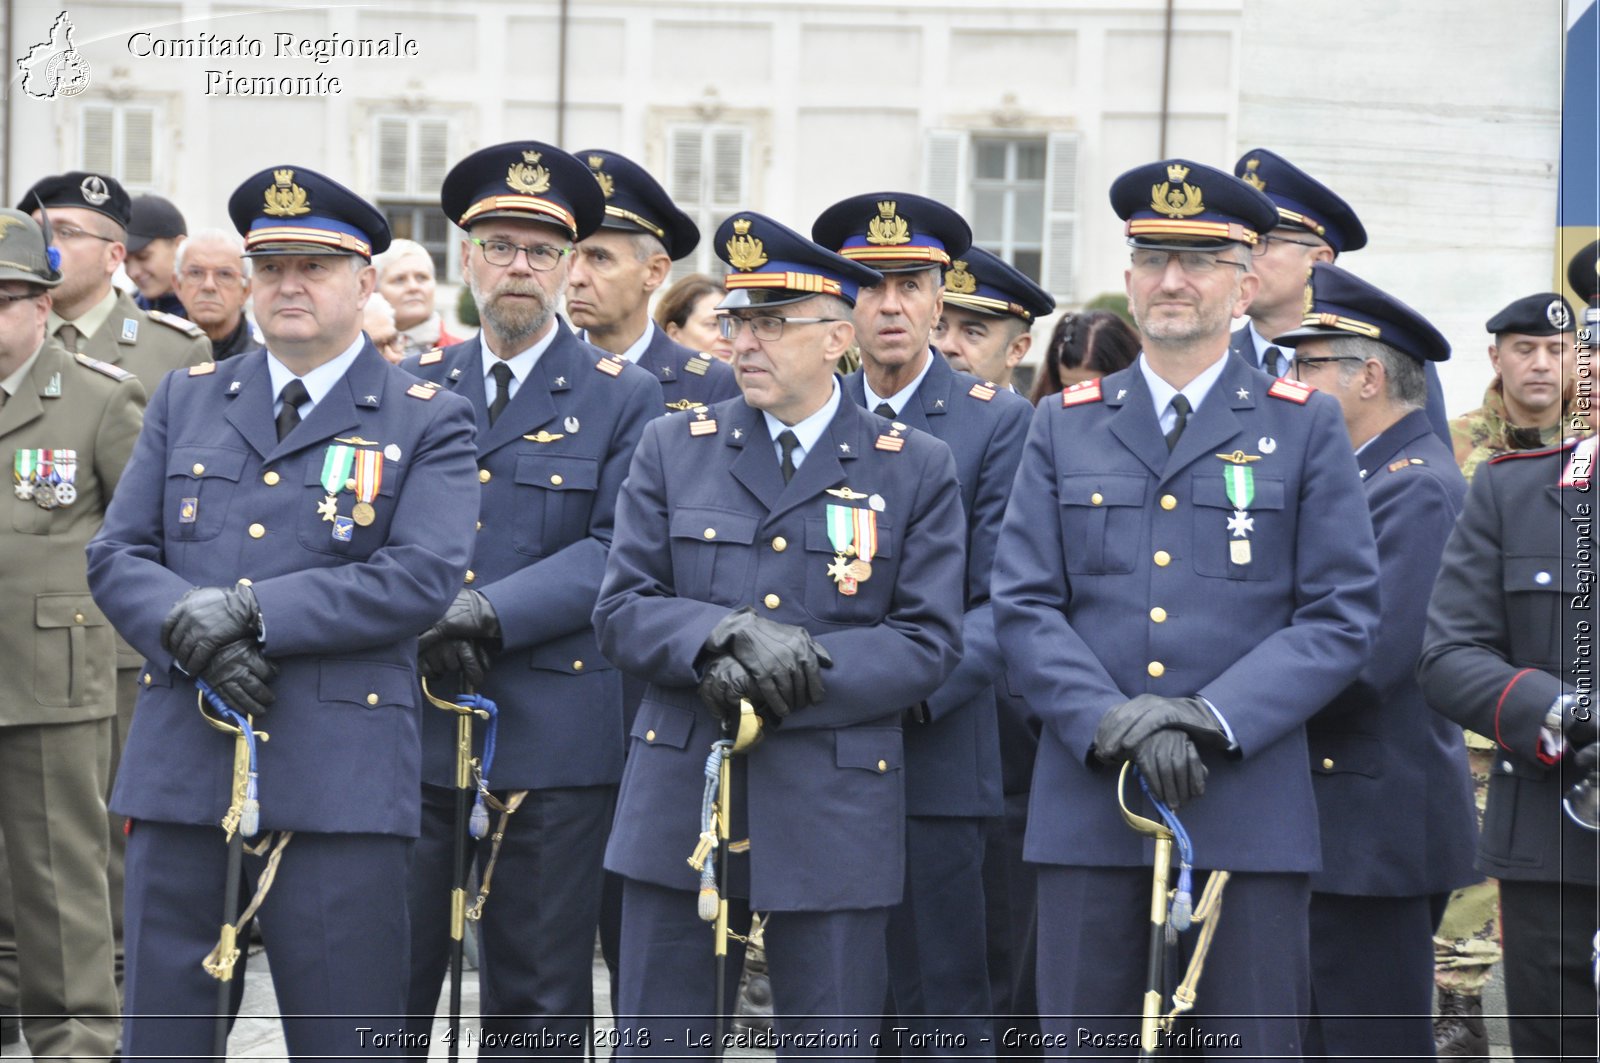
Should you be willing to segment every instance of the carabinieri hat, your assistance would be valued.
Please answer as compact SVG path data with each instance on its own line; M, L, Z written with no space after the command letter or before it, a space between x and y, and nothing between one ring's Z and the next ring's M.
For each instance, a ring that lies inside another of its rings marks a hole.
M445 177L439 198L445 214L463 230L486 218L513 218L552 224L566 231L575 240L582 240L600 227L605 217L605 197L593 173L576 158L556 147L538 141L517 141L483 148L458 162Z
M698 245L700 233L694 221L674 203L665 190L648 171L624 156L606 149L587 149L573 154L586 163L603 193L605 215L601 228L648 233L661 241L669 257L675 261L689 255Z
M1028 323L1055 310L1055 299L1020 271L997 256L974 245L961 258L954 260L945 276L944 303L991 316L1015 316Z
M1302 327L1273 338L1272 343L1294 347L1305 339L1356 336L1377 340L1419 361L1444 361L1450 357L1450 344L1440 332L1415 310L1370 284L1332 264L1317 262L1313 266L1306 290L1306 303Z
M131 219L131 200L124 188L113 176L81 171L72 171L42 178L25 193L17 205L17 209L27 212L40 207L72 207L86 209L102 214L126 229Z
M1506 306L1486 322L1486 331L1494 335L1513 333L1535 337L1546 337L1572 330L1574 317L1570 306L1564 297L1555 292L1545 292L1519 298Z
M1275 227L1279 219L1278 209L1266 195L1228 173L1183 159L1171 159L1135 167L1115 179L1110 190L1110 201L1117 215L1126 222L1126 233L1132 246L1169 250L1220 249L1234 243L1255 247L1261 235Z
M732 309L789 304L820 294L837 295L854 305L859 287L875 285L883 279L879 271L835 253L766 216L752 211L739 211L720 225L714 238L716 254L734 270L723 279L729 293L717 309Z
M304 255L327 254L353 254L368 260L389 247L391 231L385 216L368 201L335 181L307 168L290 165L266 168L242 182L229 198L228 213L238 232L244 237L245 253L252 256L282 254Z
M1325 240L1336 254L1358 250L1367 244L1367 233L1350 205L1326 186L1277 154L1262 148L1255 148L1241 156L1234 168L1234 175L1265 194L1276 205L1279 215L1279 226L1305 230Z
M930 198L908 194L884 192L851 197L826 208L812 226L812 238L819 244L883 273L911 272L937 266L947 269L953 260L965 254L972 242L971 230L966 221L952 209Z

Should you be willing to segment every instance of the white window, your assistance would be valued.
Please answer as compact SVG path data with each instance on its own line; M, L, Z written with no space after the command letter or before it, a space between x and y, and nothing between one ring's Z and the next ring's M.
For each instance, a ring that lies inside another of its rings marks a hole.
M384 115L374 118L374 184L377 205L389 222L394 237L413 240L423 245L433 258L436 273L441 279L452 275L451 224L439 207L439 191L449 167L449 136L447 120L441 117Z
M928 195L959 210L972 225L975 243L1010 262L1065 303L1076 299L1077 158L1079 142L1077 134L995 135L962 131L933 131L929 133L924 155L924 187Z
M694 220L702 235L695 252L674 264L670 281L695 271L719 276L727 269L717 257L711 240L718 224L745 204L748 167L749 131L740 125L684 124L667 127L667 192L677 206Z
M156 110L153 106L126 104L85 104L80 111L80 169L112 175L133 194L152 190L156 180Z

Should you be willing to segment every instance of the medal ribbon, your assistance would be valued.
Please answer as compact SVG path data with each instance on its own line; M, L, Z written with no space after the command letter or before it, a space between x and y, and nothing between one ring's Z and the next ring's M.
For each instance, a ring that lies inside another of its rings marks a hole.
M849 551L855 536L855 523L853 517L854 510L848 507L828 503L826 509L828 536L836 552L842 555Z
M56 483L71 484L75 483L76 459L76 451L72 449L62 449L54 452L54 479Z
M850 510L853 518L854 536L858 557L861 561L870 562L875 554L877 538L876 523L876 513L870 509L861 508Z
M380 488L383 474L384 460L382 452L376 449L363 449L355 452L355 465L354 476L358 501L370 504L377 495Z
M40 456L39 465L35 476L37 484L44 485L51 485L55 484L54 463L57 452L51 449L44 449L39 451Z
M321 483L329 495L336 495L342 491L346 482L349 478L355 456L355 448L345 445L329 445L326 452L323 470L321 476Z
M1227 497L1237 510L1247 510L1253 501L1254 493L1253 470L1247 465L1230 465L1225 467L1225 486Z
M18 485L33 484L40 456L40 451L32 449L17 449L14 460L14 480Z

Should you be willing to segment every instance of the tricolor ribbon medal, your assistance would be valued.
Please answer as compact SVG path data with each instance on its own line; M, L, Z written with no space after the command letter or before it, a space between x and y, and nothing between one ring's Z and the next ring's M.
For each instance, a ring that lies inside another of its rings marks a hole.
M15 452L14 463L14 490L17 497L25 501L32 500L35 490L37 471L41 452L34 449L20 449Z
M371 525L375 518L375 510L372 504L381 486L385 456L380 449L362 449L355 453L354 479L357 501L351 513L354 523L363 527Z
M337 496L346 486L351 474L356 452L350 445L332 444L327 447L320 482L327 494L318 507L319 514L324 521L335 523L334 537L339 538L340 527L337 519Z
M856 595L860 583L870 579L872 573L871 560L875 556L877 540L876 513L871 509L829 504L826 508L828 536L837 554L827 570L838 586L841 594L851 596Z
M1251 551L1248 535L1253 529L1253 518L1247 513L1254 497L1253 470L1246 464L1228 464L1224 471L1224 483L1227 497L1235 508L1233 514L1228 520L1228 529L1232 537L1229 542L1231 562L1238 565L1248 565L1251 561Z

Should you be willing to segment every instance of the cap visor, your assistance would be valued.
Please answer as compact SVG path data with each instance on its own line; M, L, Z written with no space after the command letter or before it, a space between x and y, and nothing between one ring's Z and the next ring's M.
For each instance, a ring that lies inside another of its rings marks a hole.
M1317 338L1357 338L1354 333L1338 329L1309 326L1305 326L1272 338L1271 343L1294 347L1302 340Z
M787 289L734 289L716 306L717 310L730 310L782 306L803 301L821 293L811 292L797 292Z

